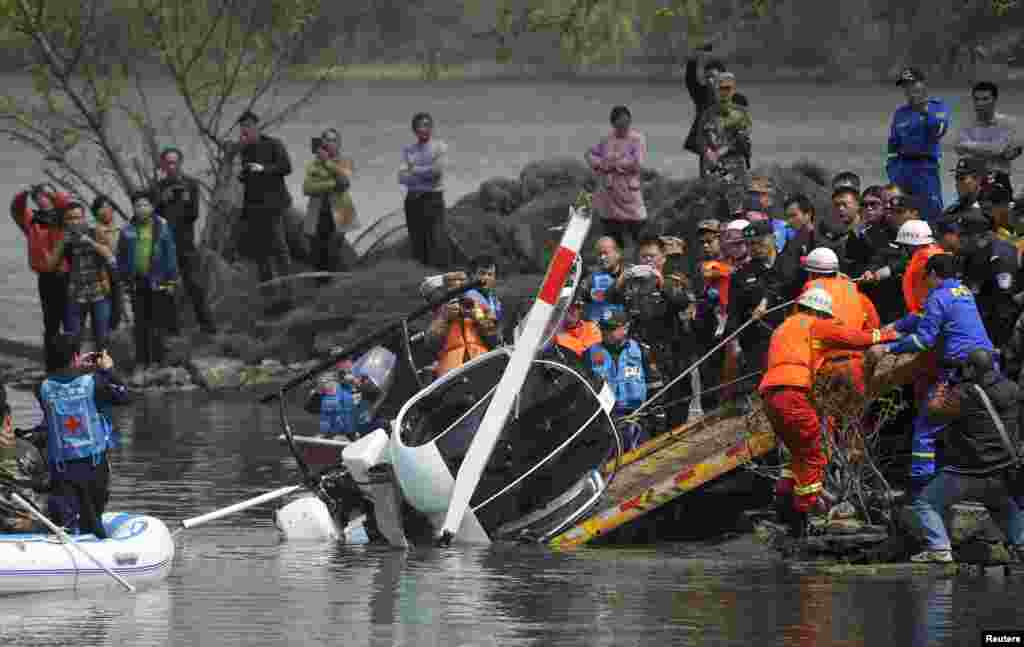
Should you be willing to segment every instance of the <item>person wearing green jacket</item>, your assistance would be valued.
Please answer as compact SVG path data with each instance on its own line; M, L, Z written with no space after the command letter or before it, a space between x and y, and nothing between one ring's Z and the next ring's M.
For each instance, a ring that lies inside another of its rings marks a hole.
M353 167L351 160L339 158L340 135L336 129L330 127L318 138L314 139L314 152L316 157L306 164L303 191L309 198L303 230L309 239L315 267L318 271L332 271L331 257L335 236L355 229L358 225L354 206L349 190Z

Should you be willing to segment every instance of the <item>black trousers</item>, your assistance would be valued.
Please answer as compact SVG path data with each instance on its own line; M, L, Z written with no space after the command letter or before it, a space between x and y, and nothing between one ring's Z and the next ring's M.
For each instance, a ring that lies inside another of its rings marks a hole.
M69 461L63 465L63 471L51 467L51 488L48 509L52 520L58 525L78 529L82 534L91 533L102 539L107 537L102 521L102 517L109 499L110 471L108 459L104 456L98 465L93 465L93 458L87 458Z
M213 320L210 312L205 290L201 280L201 260L198 250L178 247L177 260L179 272L188 297L192 303L197 321L200 326L205 328L213 325ZM171 320L174 332L179 330L179 319L175 317Z
M44 272L37 275L37 282L43 317L44 331L44 361L48 373L57 370L61 367L55 365L54 354L54 342L61 332L62 323L66 312L68 289L68 277L66 273L52 272Z
M247 206L244 209L243 223L246 254L258 264L260 282L266 282L287 274L290 266L290 255L285 230L284 209L279 207Z
M450 264L449 249L445 224L445 206L442 192L426 192L407 195L404 205L407 229L413 258L423 264L444 268Z
M150 288L145 280L137 278L134 283L133 304L135 320L134 324L135 358L136 366L140 368L163 362L166 354L165 338L166 330L166 323L174 318L173 306L170 302L172 298L169 293L158 291Z

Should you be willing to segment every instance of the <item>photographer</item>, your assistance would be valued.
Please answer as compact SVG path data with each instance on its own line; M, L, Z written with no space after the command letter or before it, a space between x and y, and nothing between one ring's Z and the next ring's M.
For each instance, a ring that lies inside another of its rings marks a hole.
M497 320L487 307L466 294L438 308L427 334L428 344L439 349L435 374L438 378L491 349L486 340L497 335ZM466 272L452 272L445 275L445 288L449 291L457 289L465 284L467 277Z
M1018 415L1021 392L1017 385L1003 376L995 367L991 352L977 348L969 353L961 369L961 383L951 387L942 383L928 404L928 416L935 422L949 422L944 435L943 468L909 507L924 529L925 550L910 559L916 562L952 562L951 546L942 515L946 508L963 500L982 501L1006 535L1011 548L1019 560L1024 560L1024 513L1020 505L1020 441Z
M67 262L53 269L48 262L48 255L52 254L58 242L63 236L63 224L60 211L67 205L68 199L65 194L57 192L52 185L40 184L17 194L11 203L11 216L17 226L21 229L27 240L30 268L37 273L39 296L42 308L44 328L44 355L47 369L53 369L53 340L61 331L61 324L65 315L67 287ZM30 196L37 207L33 210L27 202Z
M76 352L74 339L63 335L56 338L54 346L58 369L50 372L38 389L37 396L43 409L47 433L47 454L52 485L49 511L54 522L82 533L91 533L101 539L108 537L101 520L109 495L109 465L106 454L112 440L109 415L102 415L99 409L128 402L128 392L113 372L113 361L106 352L82 357Z
M175 148L166 148L161 153L160 164L164 177L155 186L156 210L169 224L173 230L179 271L185 287L193 305L197 322L204 333L215 334L216 330L209 310L201 277L201 260L195 245L194 227L199 216L200 188L198 181L182 172L183 153ZM172 332L178 333L178 320L175 316L172 323Z
M292 198L283 179L292 172L292 165L286 149L280 140L263 135L259 128L259 117L247 110L239 119L242 169L240 180L244 187L243 216L248 253L258 265L260 282L265 282L288 274L290 263L290 255L285 232L285 211L292 205Z
M355 208L349 190L353 167L351 160L339 159L340 135L336 129L330 128L313 140L313 152L316 158L307 163L303 188L304 194L309 197L303 231L311 241L314 252L315 269L324 272L332 271L331 252L336 235L344 233L358 227Z
M57 244L53 253L48 255L48 265L54 269L66 263L68 277L67 300L64 318L64 332L76 341L76 352L81 346L81 333L87 318L91 318L96 351L105 351L110 329L115 262L113 250L97 241L95 230L89 229L86 223L84 206L78 203L71 203L63 213L64 237Z

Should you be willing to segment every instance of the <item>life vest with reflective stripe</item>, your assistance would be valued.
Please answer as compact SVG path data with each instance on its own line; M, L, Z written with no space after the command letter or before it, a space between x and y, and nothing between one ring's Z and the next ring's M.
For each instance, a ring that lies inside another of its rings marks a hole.
M98 465L107 448L109 430L103 423L95 402L95 377L89 373L65 382L50 378L44 381L40 389L40 396L45 413L47 428L47 451L49 463L60 467L67 461L92 457Z
M594 373L602 378L611 387L616 399L615 411L619 414L632 411L639 407L647 397L646 376L641 348L636 341L630 339L625 342L625 346L619 354L617 361L614 361L612 355L600 344L594 345L586 352Z

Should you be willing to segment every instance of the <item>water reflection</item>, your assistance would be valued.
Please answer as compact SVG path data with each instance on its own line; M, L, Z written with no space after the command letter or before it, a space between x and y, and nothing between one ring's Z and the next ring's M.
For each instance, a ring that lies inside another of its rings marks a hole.
M114 588L80 592L4 597L0 603L0 644L12 647L34 647L74 645L78 647L134 645L143 646L168 644L171 639L171 597L168 586L162 585L130 595Z
M626 645L913 645L974 644L978 628L1020 625L1018 610L1024 602L1023 578L992 575L938 579L906 576L883 578L794 574L748 538L722 543L693 543L555 553L533 546L502 545L485 548L418 549L406 552L383 548L281 543L272 523L273 506L265 506L185 532L178 537L174 569L165 586L133 597L110 591L100 596L40 596L0 599L0 645L308 645L325 643L379 647L394 645L492 646L521 645L621 646ZM149 512L169 522L229 504L295 480L295 466L277 441L276 412L241 396L222 398L193 393L146 399L118 413L126 441L113 460L116 472L111 509ZM296 412L296 433L310 432L315 422ZM678 523L700 524L696 515Z

